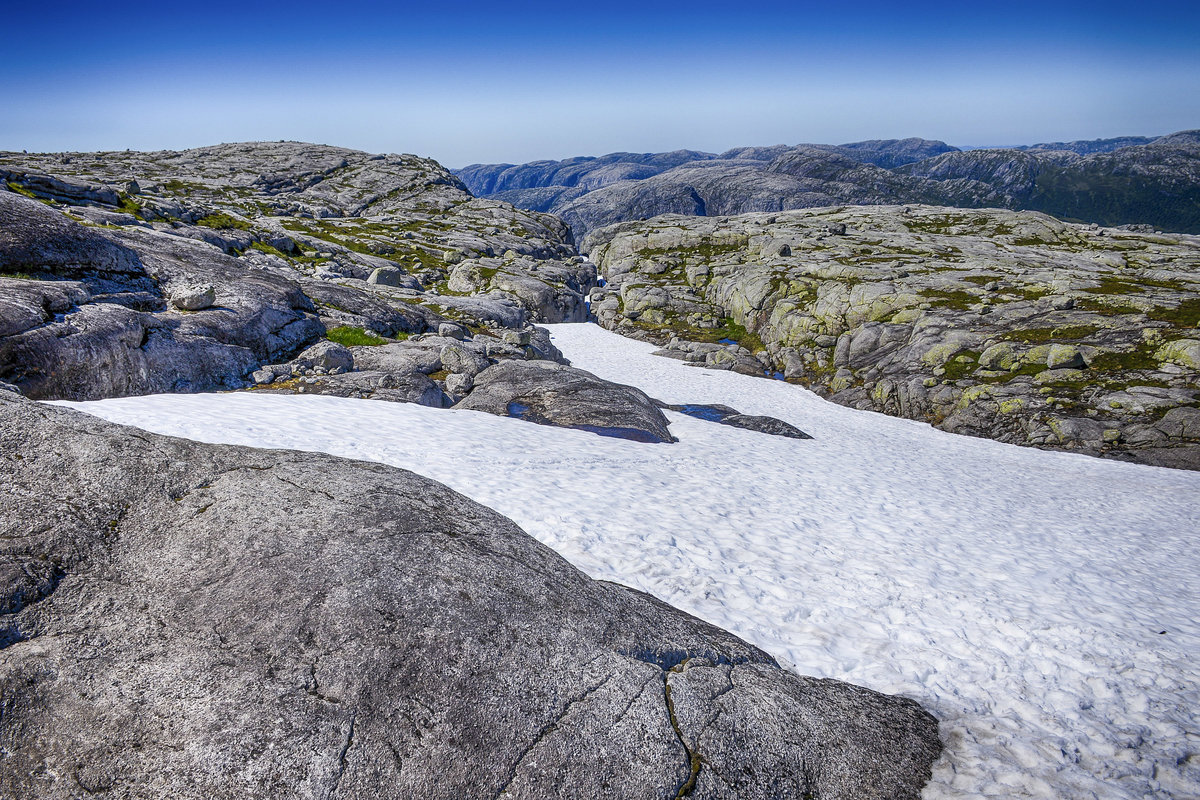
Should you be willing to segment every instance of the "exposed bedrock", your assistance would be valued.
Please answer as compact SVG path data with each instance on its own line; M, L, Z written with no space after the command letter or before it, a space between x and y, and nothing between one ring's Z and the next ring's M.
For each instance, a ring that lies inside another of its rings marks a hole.
M454 407L514 417L537 423L585 430L603 435L652 443L673 442L666 418L652 400L637 388L604 380L586 371L547 361L504 361L474 375L474 390Z
M0 795L15 800L54 800L90 796L219 800L245 797L602 798L738 797L917 798L940 749L936 722L913 701L782 671L769 656L731 635L629 588L591 580L505 518L434 482L402 470L318 454L207 445L142 432L0 392L0 489L6 504L0 523L0 738Z
M216 248L186 239L141 231L87 228L38 202L0 191L0 377L34 398L90 399L131 394L223 388L238 385L242 375L262 361L288 355L324 333L312 303L295 282L267 273L251 272ZM190 309L167 300L198 295L209 299Z
M6 188L0 188L0 378L36 398L93 399L130 394L239 388L270 383L275 391L289 391L285 376L312 379L299 389L446 405L471 390L468 382L429 370L340 377L329 368L302 363L282 369L299 351L325 338L349 346L385 345L451 330L492 359L560 357L531 324L586 320L586 296L595 283L595 266L576 255L569 231L559 219L471 197L460 182L434 162L412 156L377 156L338 148L292 143L251 143L178 152L4 155ZM505 328L525 338L521 345L509 346Z
M842 207L715 218L670 216L603 228L587 237L582 246L602 269L606 285L591 292L593 314L603 326L666 346L660 353L702 367L778 377L805 385L842 404L930 422L941 429L1020 444L1063 449L1166 466L1200 469L1200 238L1183 234L1160 234L1069 224L1039 213L915 206Z

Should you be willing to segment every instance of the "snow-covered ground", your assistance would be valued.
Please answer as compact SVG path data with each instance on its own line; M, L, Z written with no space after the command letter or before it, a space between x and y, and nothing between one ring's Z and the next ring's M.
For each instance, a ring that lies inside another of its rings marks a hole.
M788 384L696 368L649 355L654 348L587 325L551 325L556 343L579 367L636 386L667 402L724 403L742 411L781 417L816 437L812 442L783 439L669 413L677 445L636 443L466 411L323 397L250 394L167 395L67 404L111 420L204 441L314 450L393 464L430 476L504 513L594 577L626 582L735 632L802 673L838 678L916 699L939 718L946 751L924 796L929 797L1200 798L1200 474L1031 450L942 433L922 424L841 408Z

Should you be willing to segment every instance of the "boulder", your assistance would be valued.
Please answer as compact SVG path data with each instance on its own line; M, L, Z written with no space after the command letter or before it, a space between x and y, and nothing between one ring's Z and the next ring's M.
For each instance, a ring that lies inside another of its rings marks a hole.
M211 307L216 303L216 288L210 284L201 285L185 285L172 288L169 293L171 304L177 309L187 311L195 311Z
M633 589L592 580L507 519L433 481L399 469L319 454L210 445L150 434L0 393L0 489L7 502L0 524L0 588L3 592L0 735L5 743L0 795L15 800L61 800L95 794L138 800L229 800L246 797L595 798L725 797L918 798L940 750L936 721L912 701L780 669L768 655L735 637Z
M1013 345L1009 342L1000 342L989 347L983 351L978 360L979 365L986 369L1007 371L1017 365L1019 358Z
M469 375L457 373L452 373L446 376L445 381L446 392L456 398L460 398L469 392L473 387L473 377Z
M416 369L426 374L441 370L440 348L424 346L422 342L410 341L402 341L378 346L356 346L351 349L354 358L354 362L358 369L400 373L410 372Z
M463 375L469 377L473 377L490 365L487 358L479 353L461 344L449 344L442 347L440 351L440 358L443 368L449 372Z
M367 278L368 284L416 290L420 290L420 284L415 278L396 267L385 266L374 269Z
M455 323L443 322L438 327L438 335L447 338L462 340L469 337L469 332L462 326Z
M293 373L299 370L310 370L328 373L348 372L354 368L354 357L350 349L340 344L326 340L317 343L302 352L292 361Z
M1084 358L1076 346L1064 344L1054 344L1049 346L1046 358L1046 365L1050 370L1065 369L1084 369L1087 365Z
M470 395L453 407L515 417L538 423L585 430L604 435L652 443L673 442L666 419L650 398L636 388L604 380L586 371L552 362L540 361L505 361L489 367L474 377L474 388Z

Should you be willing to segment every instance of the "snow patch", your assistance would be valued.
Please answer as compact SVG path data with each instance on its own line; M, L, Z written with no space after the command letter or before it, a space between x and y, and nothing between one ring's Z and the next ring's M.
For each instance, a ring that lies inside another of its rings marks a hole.
M726 404L744 413L777 416L816 437L809 442L769 436L666 411L678 444L649 445L472 412L339 398L242 393L137 397L66 405L121 423L202 441L320 451L400 466L436 479L508 516L592 576L634 586L744 637L800 673L836 678L913 698L937 715L946 747L925 798L1200 797L1200 599L1196 590L1200 566L1200 474L1021 448L943 433L924 424L843 408L789 384L698 368L650 355L655 348L584 324L551 326L555 343L577 366L674 404Z

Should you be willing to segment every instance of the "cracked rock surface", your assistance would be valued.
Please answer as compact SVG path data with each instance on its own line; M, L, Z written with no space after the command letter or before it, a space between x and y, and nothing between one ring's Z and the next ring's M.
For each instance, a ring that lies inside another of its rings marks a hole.
M399 469L317 454L208 445L146 433L0 392L0 491L6 502L0 529L0 795L17 800L56 800L95 794L132 799L405 797L438 798L725 797L917 798L940 750L936 721L911 701L782 671L767 655L733 636L636 591L590 579L501 516L434 482Z
M930 422L943 430L1030 445L1181 468L1200 469L1200 237L1066 223L1040 213L994 209L968 210L916 205L841 207L705 218L670 215L603 228L587 236L582 246L601 268L606 282L591 292L592 310L603 326L666 346L661 354L706 368L786 378L844 405Z
M241 388L267 380L263 367L279 365L327 336L346 345L382 344L454 325L461 338L502 338L501 328L531 333L531 324L586 320L585 295L595 283L595 268L577 255L568 229L558 218L472 197L460 181L433 161L406 155L376 155L334 147L283 142L223 145L186 151L34 154L0 153L0 379L37 398L90 399L153 392ZM537 350L496 348L492 357L539 358ZM389 382L413 383L407 373L389 377ZM461 379L452 388L468 391Z
M605 380L583 370L547 361L506 361L487 368L474 376L475 389L455 408L483 411L503 416L515 417L538 423L586 430L604 435L651 443L673 442L665 416L648 396L637 388Z

